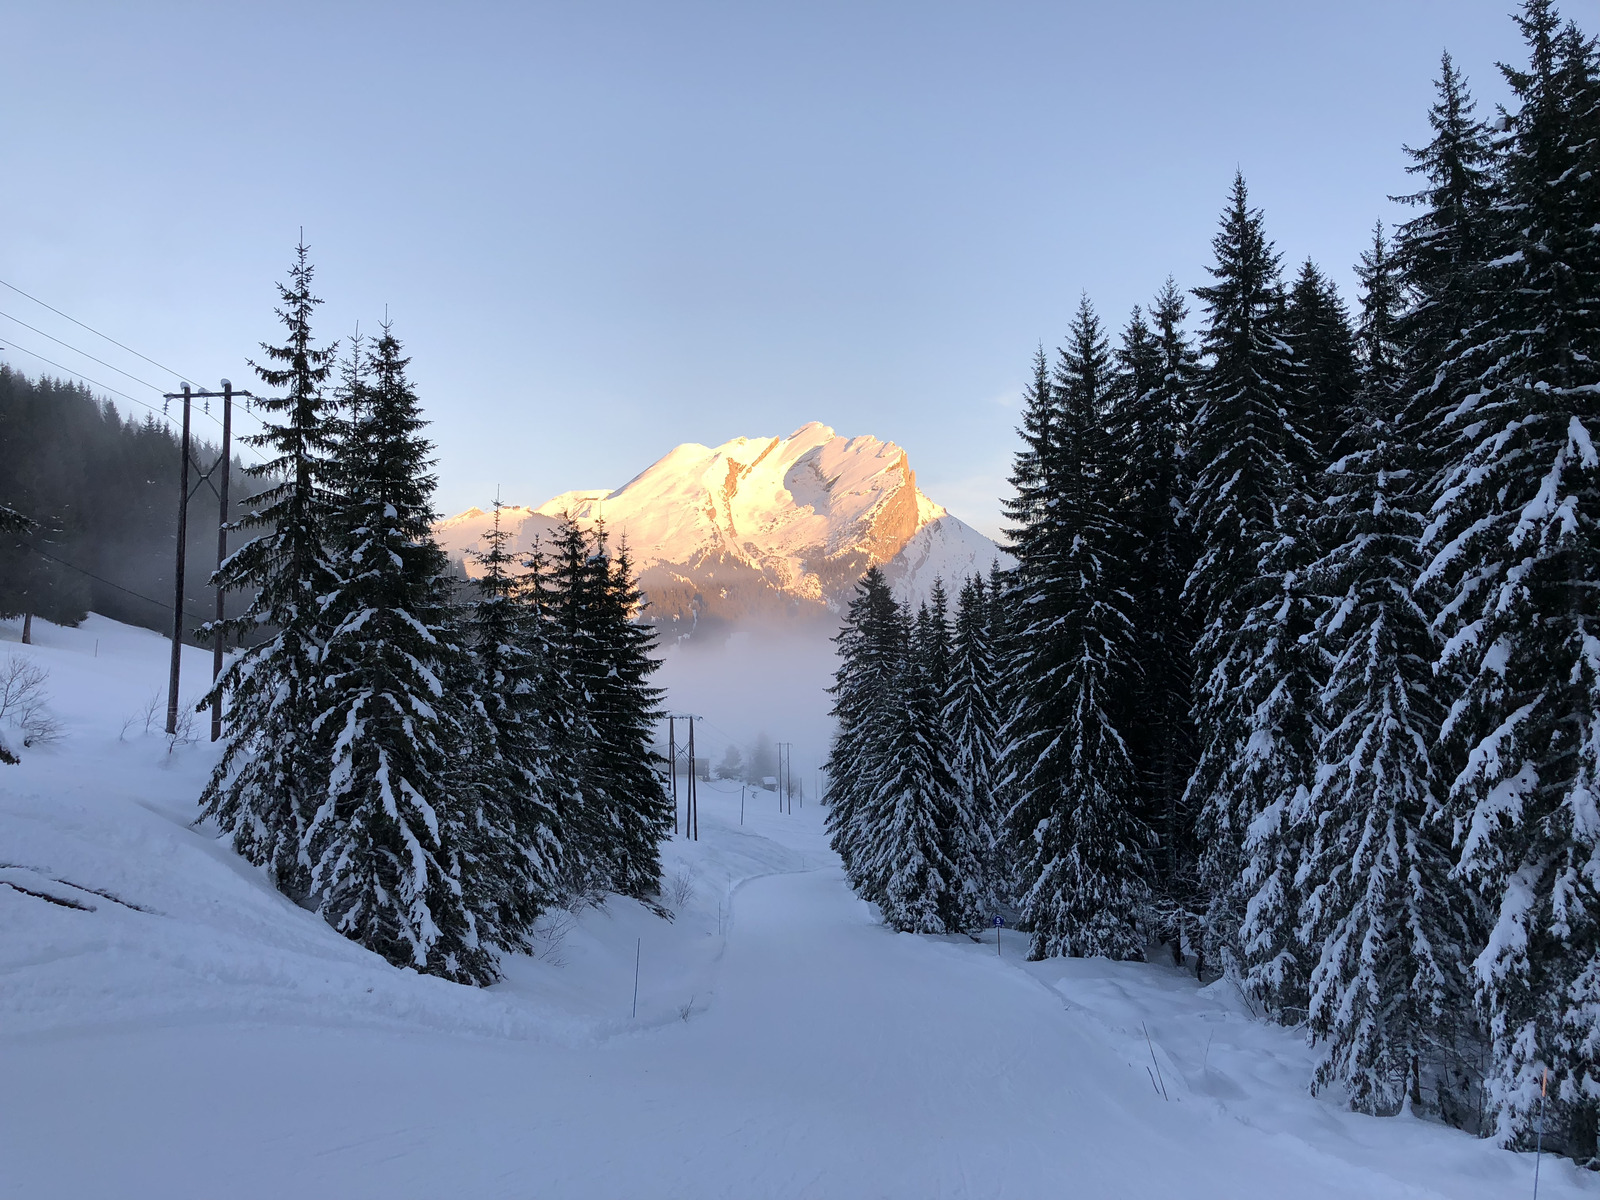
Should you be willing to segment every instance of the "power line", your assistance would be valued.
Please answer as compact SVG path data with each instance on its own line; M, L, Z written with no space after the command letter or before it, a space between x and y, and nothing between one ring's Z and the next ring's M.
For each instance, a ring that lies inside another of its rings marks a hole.
M171 425L174 419L165 410L131 396L117 389L104 384L73 369L63 365L24 347L9 339L0 339L0 348L8 346L12 349L29 355L75 378L149 410ZM251 447L250 452L262 466L269 465L266 460ZM211 418L220 425L219 421L213 415ZM112 370L118 370L114 366ZM74 348L68 346L69 350ZM212 416L207 413L203 415ZM247 442L243 445L249 446ZM46 333L44 336L49 337Z
M7 346L14 350L22 352L85 382L137 405L145 407L170 423L172 419L168 413L150 404L128 395L117 389L99 382L83 374L27 349L8 339L0 339L0 347Z
M100 583L157 606L165 612L173 611L171 605L138 592L100 576L86 569L51 554L24 538L18 538L22 545L49 560L86 576ZM181 614L198 624L205 624L204 620L183 609Z
M195 376L186 376L158 362L67 314L4 280L0 280L1 285L58 315L76 325L170 374L181 381Z
M98 364L118 373L133 381L158 393L162 392L161 388L118 367L94 356L62 340L7 313L0 311L0 317L10 320L39 335Z
M181 382L191 380L198 377L192 374L186 375L171 368L137 351L123 343L107 335L80 321L59 309L41 300L4 280L0 280L0 284L18 294L93 334L147 362L172 375ZM90 354L24 322L19 319L4 313L0 314L10 319L62 346L113 370L157 392L162 392L162 389ZM262 428L266 428L266 424L246 408L245 415L256 421ZM214 422L220 424L217 418L207 410L203 410L203 414ZM133 399L113 389L106 388L116 394L131 400ZM62 370L70 370L57 364L51 363ZM96 386L105 387L105 385L97 384ZM28 350L24 353L33 353Z

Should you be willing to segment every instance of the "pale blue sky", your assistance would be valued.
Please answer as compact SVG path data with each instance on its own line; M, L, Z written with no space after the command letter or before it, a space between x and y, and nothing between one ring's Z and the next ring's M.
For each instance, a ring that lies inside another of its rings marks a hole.
M205 383L248 377L242 360L275 331L270 305L301 225L314 251L327 338L393 314L434 425L446 513L493 497L534 503L573 487L617 486L678 442L786 433L810 419L901 443L930 496L994 533L1021 386L1035 343L1056 346L1083 289L1115 327L1171 273L1185 288L1204 281L1210 235L1238 165L1290 265L1310 254L1344 283L1375 219L1395 215L1384 195L1409 188L1400 143L1421 141L1441 48L1449 46L1486 108L1505 93L1492 61L1522 55L1506 0L1341 0L1337 3L308 5L23 3L7 5L0 90L0 277ZM0 308L165 387L174 381L0 289ZM0 318L0 336L74 365L83 361ZM85 362L82 371L144 398L146 390Z

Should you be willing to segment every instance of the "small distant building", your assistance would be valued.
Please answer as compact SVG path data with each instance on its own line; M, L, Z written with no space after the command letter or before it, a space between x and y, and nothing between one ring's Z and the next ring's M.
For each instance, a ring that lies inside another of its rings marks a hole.
M778 784L778 779L774 776L764 776L761 781L761 786L765 789L771 791L777 790Z

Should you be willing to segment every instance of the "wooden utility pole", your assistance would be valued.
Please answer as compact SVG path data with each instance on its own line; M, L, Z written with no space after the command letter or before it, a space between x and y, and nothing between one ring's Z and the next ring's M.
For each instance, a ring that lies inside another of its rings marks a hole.
M677 776L678 764L675 736L675 718L669 715L669 754L670 790L674 807L675 836L677 835L679 817Z
M222 443L219 464L221 474L218 486L219 512L217 565L219 573L227 557L227 532L229 520L230 459L231 451L231 411L233 392L231 381L223 379ZM224 650L225 592L220 586L215 589L215 626L213 654L213 682L219 677L223 668ZM211 729L211 739L214 743L221 737L222 707L220 691L213 698Z
M191 386L184 382L181 393L183 404L180 463L180 480L176 546L172 640L169 670L169 690L165 730L169 736L177 733L184 597L187 512L189 493L190 438L191 430Z
M793 813L792 751L794 743L777 743L779 755L778 774L779 806L780 812Z
M179 501L175 570L172 636L166 728L168 736L177 734L186 563L187 509L192 493L190 486L192 400L221 398L224 402L222 447L218 459L204 471L195 463L197 474L196 489L201 483L211 486L219 501L219 568L226 555L226 535L231 446L231 406L234 395L252 397L249 391L234 392L230 381L223 380L221 392L195 391L185 382L180 392L164 394L166 400L182 399L183 405ZM214 680L221 670L223 653L221 632L218 628L213 660ZM219 697L214 700L211 739L220 738L221 704ZM220 623L224 615L224 595L220 586L217 590L217 618ZM210 477L221 470L220 488Z
M689 725L688 743L689 775L688 792L689 800L689 812L692 816L693 824L692 839L698 841L697 769L695 755L694 718L692 714L688 717Z

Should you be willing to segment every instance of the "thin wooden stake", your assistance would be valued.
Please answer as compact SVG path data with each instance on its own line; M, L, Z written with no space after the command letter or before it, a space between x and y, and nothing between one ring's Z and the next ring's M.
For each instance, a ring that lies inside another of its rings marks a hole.
M1160 1071L1159 1063L1154 1053L1153 1046L1145 1023L1141 1021L1141 1028L1145 1035L1152 1060L1155 1065L1156 1076L1160 1083L1160 1090L1164 1100L1169 1100Z
M1545 1099L1547 1089L1548 1071L1547 1067L1543 1069L1541 1080L1541 1095L1539 1109L1533 1199L1537 1200L1540 1175L1540 1165L1542 1157L1542 1136L1543 1132Z

